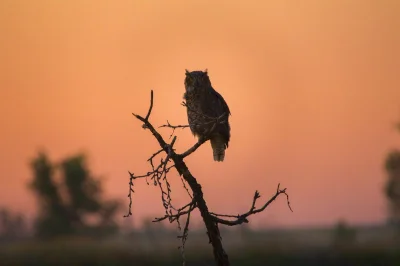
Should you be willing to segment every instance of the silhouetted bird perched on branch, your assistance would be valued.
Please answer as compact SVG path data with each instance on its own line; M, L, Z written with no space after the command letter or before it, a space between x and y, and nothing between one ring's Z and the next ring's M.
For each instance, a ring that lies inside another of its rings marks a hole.
M190 72L186 69L186 75L184 83L186 91L184 95L186 102L188 120L190 128L193 134L199 138L210 138L214 161L224 161L225 153L225 149L228 148L228 144L230 139L230 130L229 119L230 111L228 106L223 97L216 91L213 88L210 81L207 70L203 71L194 71Z

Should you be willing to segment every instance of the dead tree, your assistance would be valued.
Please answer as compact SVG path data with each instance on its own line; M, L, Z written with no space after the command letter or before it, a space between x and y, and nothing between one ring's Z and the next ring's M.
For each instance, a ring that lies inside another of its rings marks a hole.
M228 256L224 250L218 226L219 224L231 226L238 225L249 222L248 217L254 214L264 211L278 196L282 194L286 195L288 207L290 208L289 198L286 189L280 189L279 183L275 193L270 199L259 208L255 206L260 195L258 191L255 192L250 209L245 213L237 215L218 214L209 211L205 200L203 196L202 188L190 171L184 161L185 158L197 150L197 149L210 138L200 138L196 144L183 153L177 153L173 147L177 137L173 136L175 129L190 127L187 125L171 125L167 120L167 124L159 127L167 127L173 130L171 135L172 141L168 144L149 121L153 105L153 90L151 94L150 106L146 118L133 113L134 116L143 123L142 127L149 130L157 140L161 149L154 153L148 160L152 170L142 175L135 175L130 172L129 189L129 207L128 214L123 217L132 216L131 205L132 207L133 180L141 178L145 178L148 185L149 183L149 177L155 186L159 186L165 211L165 216L156 219L152 222L159 222L168 219L170 223L176 221L180 230L182 231L180 220L181 217L186 216L182 235L178 236L182 240L181 250L184 266L185 264L185 256L184 249L188 234L191 212L196 209L199 210L207 230L208 237L213 249L214 258L218 266L230 266ZM183 185L191 199L189 203L180 208L175 208L171 203L171 187L166 176L172 168L175 168L180 175ZM160 163L154 163L156 157L161 154L165 154L165 157L160 159ZM214 126L220 122L221 117L214 118ZM190 191L187 187L186 184L190 186ZM182 105L186 106L183 101Z

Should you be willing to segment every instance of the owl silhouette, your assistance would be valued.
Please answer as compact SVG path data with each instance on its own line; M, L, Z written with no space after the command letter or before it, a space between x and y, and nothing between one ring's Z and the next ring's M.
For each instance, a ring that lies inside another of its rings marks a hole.
M190 72L186 70L184 83L185 89L184 98L186 102L188 121L191 132L200 139L210 140L211 145L213 152L214 161L223 162L225 157L225 151L228 147L228 144L230 140L230 130L229 117L231 114L228 106L224 99L212 86L207 70L203 71L194 71Z

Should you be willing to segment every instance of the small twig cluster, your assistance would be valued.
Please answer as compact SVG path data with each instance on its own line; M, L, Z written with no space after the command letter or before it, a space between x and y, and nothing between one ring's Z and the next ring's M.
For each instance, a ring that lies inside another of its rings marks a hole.
M182 234L177 237L181 239L181 245L180 247L184 265L185 263L185 255L184 251L185 245L188 235L191 212L195 209L199 209L206 227L210 242L213 247L215 259L218 265L229 265L228 257L223 248L219 231L218 224L232 226L244 223L248 223L248 217L254 214L264 211L278 196L282 194L286 195L289 209L292 210L290 206L289 197L285 189L281 189L279 184L275 194L262 207L256 208L256 203L260 196L258 191L255 192L250 209L245 213L236 215L218 214L209 211L204 199L201 186L197 182L196 178L191 174L183 159L194 152L205 142L210 138L207 136L199 139L191 148L180 154L176 153L173 147L177 138L174 133L177 128L186 128L190 125L171 125L167 119L167 124L160 126L160 128L165 127L173 129L170 138L173 136L171 143L167 143L149 121L149 119L153 106L153 91L151 91L151 96L150 107L145 118L133 113L133 115L143 123L143 129L149 129L160 145L161 149L151 155L148 161L152 170L142 175L135 175L129 171L130 178L129 181L129 205L128 214L123 217L128 217L132 215L132 199L134 180L144 178L149 185L149 178L154 185L160 188L162 202L165 209L165 216L156 218L152 222L159 222L168 219L170 223L177 221L178 227ZM189 203L180 208L176 208L172 205L171 188L167 175L172 168L175 168L181 177L183 186L191 199ZM224 114L219 117L208 117L210 122L214 123L208 133L212 131L220 123L224 123L223 117L230 114ZM165 156L161 158L158 164L154 162L156 157L164 152ZM180 218L186 215L186 220L182 229ZM182 105L189 108L183 101Z

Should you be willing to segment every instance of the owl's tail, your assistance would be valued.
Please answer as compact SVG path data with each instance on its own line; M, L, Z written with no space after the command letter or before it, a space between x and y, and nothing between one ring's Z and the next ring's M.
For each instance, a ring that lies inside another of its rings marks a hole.
M224 161L226 145L225 147L225 139L220 135L216 135L210 139L211 145L213 151L213 155L214 161L218 161L220 162Z

